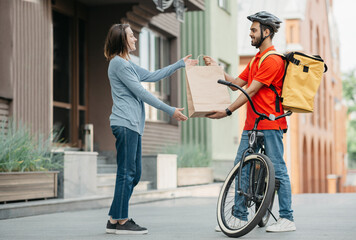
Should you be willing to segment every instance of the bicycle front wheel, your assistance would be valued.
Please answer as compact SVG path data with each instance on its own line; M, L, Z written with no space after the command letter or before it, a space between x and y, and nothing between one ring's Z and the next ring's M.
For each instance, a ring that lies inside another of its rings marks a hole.
M262 219L266 212L274 193L275 177L273 165L269 158L262 154L252 154L246 157L242 165L241 166L241 161L230 171L223 185L218 199L217 212L217 217L218 223L223 233L230 237L239 237L244 235L251 231ZM241 185L241 189L238 188L238 182L240 170L242 166ZM242 190L242 194L238 190Z

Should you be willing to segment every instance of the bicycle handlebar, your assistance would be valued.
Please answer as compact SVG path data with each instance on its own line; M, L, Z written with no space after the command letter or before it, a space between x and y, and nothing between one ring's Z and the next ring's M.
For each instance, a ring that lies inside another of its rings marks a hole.
M290 111L289 111L281 115L276 117L274 114L270 114L268 117L266 114L257 112L257 111L255 108L251 98L245 90L239 86L227 81L219 79L217 82L221 84L239 89L247 98L250 103L251 106L253 111L263 119L267 119L271 121L272 121L288 116L289 116L293 113Z

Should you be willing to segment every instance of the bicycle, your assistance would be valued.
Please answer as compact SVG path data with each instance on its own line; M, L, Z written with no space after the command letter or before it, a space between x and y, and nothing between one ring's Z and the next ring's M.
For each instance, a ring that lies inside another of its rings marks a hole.
M253 111L259 116L255 121L253 129L248 132L249 142L249 146L244 152L241 159L233 168L227 176L221 189L218 200L217 211L217 218L220 229L226 235L230 237L240 237L248 233L258 225L262 227L266 225L271 215L277 220L272 213L275 192L278 188L279 183L276 184L274 169L272 162L265 154L264 143L264 133L256 129L260 121L266 119L272 121L291 115L293 112L288 112L276 117L271 113L268 117L266 114L257 112L251 99L245 90L238 86L229 82L222 80L218 80L218 83L239 89L247 98L251 105ZM244 221L242 218L248 219Z

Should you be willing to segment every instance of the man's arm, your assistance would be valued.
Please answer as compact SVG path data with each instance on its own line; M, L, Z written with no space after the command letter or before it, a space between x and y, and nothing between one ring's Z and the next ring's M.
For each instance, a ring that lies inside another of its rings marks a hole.
M245 86L247 83L247 82L239 78L240 77L234 78L225 72L224 73L225 80L234 84L241 87ZM237 88L229 86L234 92L235 90L236 92Z
M232 112L244 105L248 100L246 96L244 94L240 94L238 98L227 108ZM246 91L250 97L253 97L259 90L264 84L255 80L253 80L251 84L246 90ZM223 118L227 116L225 109L223 110L215 110L208 114L206 117L213 119L218 119Z

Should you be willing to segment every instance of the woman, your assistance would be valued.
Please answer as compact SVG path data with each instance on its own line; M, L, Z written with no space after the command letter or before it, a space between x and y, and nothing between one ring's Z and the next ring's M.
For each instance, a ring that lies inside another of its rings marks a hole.
M128 211L129 201L134 187L138 184L141 174L141 136L144 130L145 118L145 113L144 102L167 113L176 120L181 121L187 120L186 116L182 114L183 108L174 108L164 103L142 87L141 82L155 82L171 75L178 69L190 65L197 65L197 60L189 59L191 55L187 56L175 63L162 69L158 70L154 72L150 72L134 64L130 59L129 52L136 50L135 44L137 40L128 24L115 24L110 29L107 36L104 49L104 56L110 61L108 71L108 75L110 82L113 102L112 113L110 117L110 123L113 133L116 138L117 162L117 173L115 191L113 201L109 213L110 218L107 223L106 232L120 234L147 234L147 229L136 224L133 220L128 218Z

